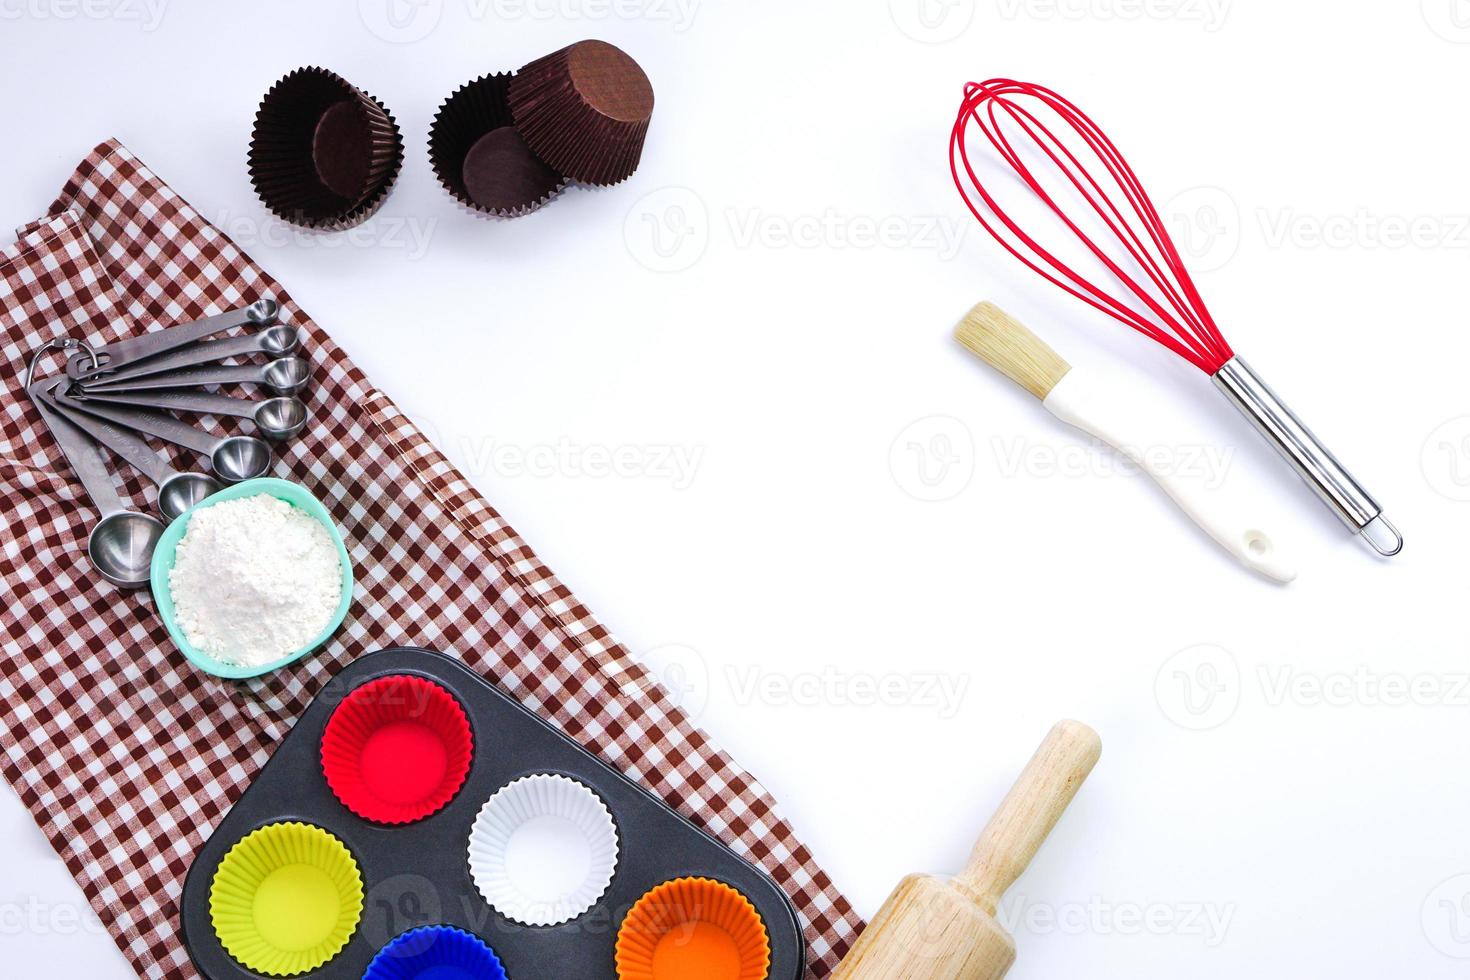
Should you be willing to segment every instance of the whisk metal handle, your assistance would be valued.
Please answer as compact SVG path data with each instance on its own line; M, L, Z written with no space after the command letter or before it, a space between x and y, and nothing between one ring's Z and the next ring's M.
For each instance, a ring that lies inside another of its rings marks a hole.
M1382 509L1336 458L1245 361L1237 356L1225 362L1211 378L1214 384L1297 471L1302 478L1354 533L1359 534L1381 555L1396 555L1403 547L1402 535L1383 517Z

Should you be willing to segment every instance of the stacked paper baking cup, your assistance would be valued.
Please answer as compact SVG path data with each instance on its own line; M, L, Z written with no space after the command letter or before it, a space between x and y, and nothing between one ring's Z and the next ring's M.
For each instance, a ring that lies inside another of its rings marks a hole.
M647 75L630 55L607 42L586 39L534 61L516 72L487 75L462 85L439 109L430 132L429 155L437 178L454 199L474 211L500 217L515 217L542 207L570 182L604 187L628 179L640 163L654 105L654 93Z

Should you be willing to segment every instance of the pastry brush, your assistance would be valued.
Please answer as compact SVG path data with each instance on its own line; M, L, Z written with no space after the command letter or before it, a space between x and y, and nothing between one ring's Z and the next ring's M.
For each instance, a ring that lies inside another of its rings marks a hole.
M1191 519L1223 548L1248 568L1278 582L1290 582L1296 574L1273 535L1243 516L1249 512L1229 486L1207 487L1204 476L1166 465L1146 448L1170 445L1171 440L1153 435L1159 428L1150 411L1122 391L1091 384L1085 373L1073 367L1037 336L991 302L981 302L968 313L955 330L956 339L970 351L1042 401L1043 406L1054 416L1110 445L1151 476Z

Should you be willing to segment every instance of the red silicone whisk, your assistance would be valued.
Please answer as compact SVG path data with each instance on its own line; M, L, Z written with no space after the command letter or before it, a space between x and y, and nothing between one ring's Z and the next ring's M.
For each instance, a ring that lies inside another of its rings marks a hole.
M957 188L974 216L1009 252L1051 283L1166 347L1210 376L1215 386L1250 420L1344 523L1382 555L1398 554L1404 541L1377 503L1229 345L1210 314L1156 208L1123 155L1092 119L1060 94L1039 85L1006 79L967 84L950 139L951 168ZM1039 218L1067 236L1076 259L1044 245L1015 219L999 198L1018 186ZM1085 263L1112 282L1105 288L1078 267Z

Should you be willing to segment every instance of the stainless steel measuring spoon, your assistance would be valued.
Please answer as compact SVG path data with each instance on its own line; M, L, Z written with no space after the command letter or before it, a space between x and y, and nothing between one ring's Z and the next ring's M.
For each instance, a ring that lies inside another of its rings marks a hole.
M59 387L50 391L47 396L52 404L68 420L153 482L157 488L157 506L162 516L171 521L208 496L223 488L222 481L203 473L177 471L135 434L108 420L89 415L69 401Z
M262 436L273 441L282 441L292 438L303 430L307 421L307 411L303 402L294 397L276 397L260 401L251 401L214 393L166 392L92 394L83 392L83 400L132 405L169 410L239 417L252 420Z
M67 376L75 380L81 380L98 373L116 369L178 348L235 327L246 326L269 326L277 324L279 309L275 300L264 299L234 310L116 342L96 350L96 366L85 356L74 356L67 361Z
M240 365L200 366L121 380L106 376L96 382L81 384L81 392L86 395L142 391L240 383L263 385L278 395L295 395L305 389L310 380L310 364L305 358L289 356L258 365Z
M152 554L165 526L158 519L144 513L130 510L118 493L99 446L60 412L46 397L50 389L64 382L53 379L30 385L29 392L68 461L101 517L90 533L87 544L88 557L95 570L106 580L122 588L139 588L149 583Z
M233 483L264 476L269 472L272 456L271 449L265 441L253 436L238 435L221 438L206 433L162 412L92 401L67 398L65 404L92 415L200 453L209 457L212 471L223 480Z
M104 384L216 362L257 353L264 353L274 357L281 357L295 352L302 345L301 331L297 326L277 324L244 336L202 341L169 353L153 356L96 378L95 383Z

